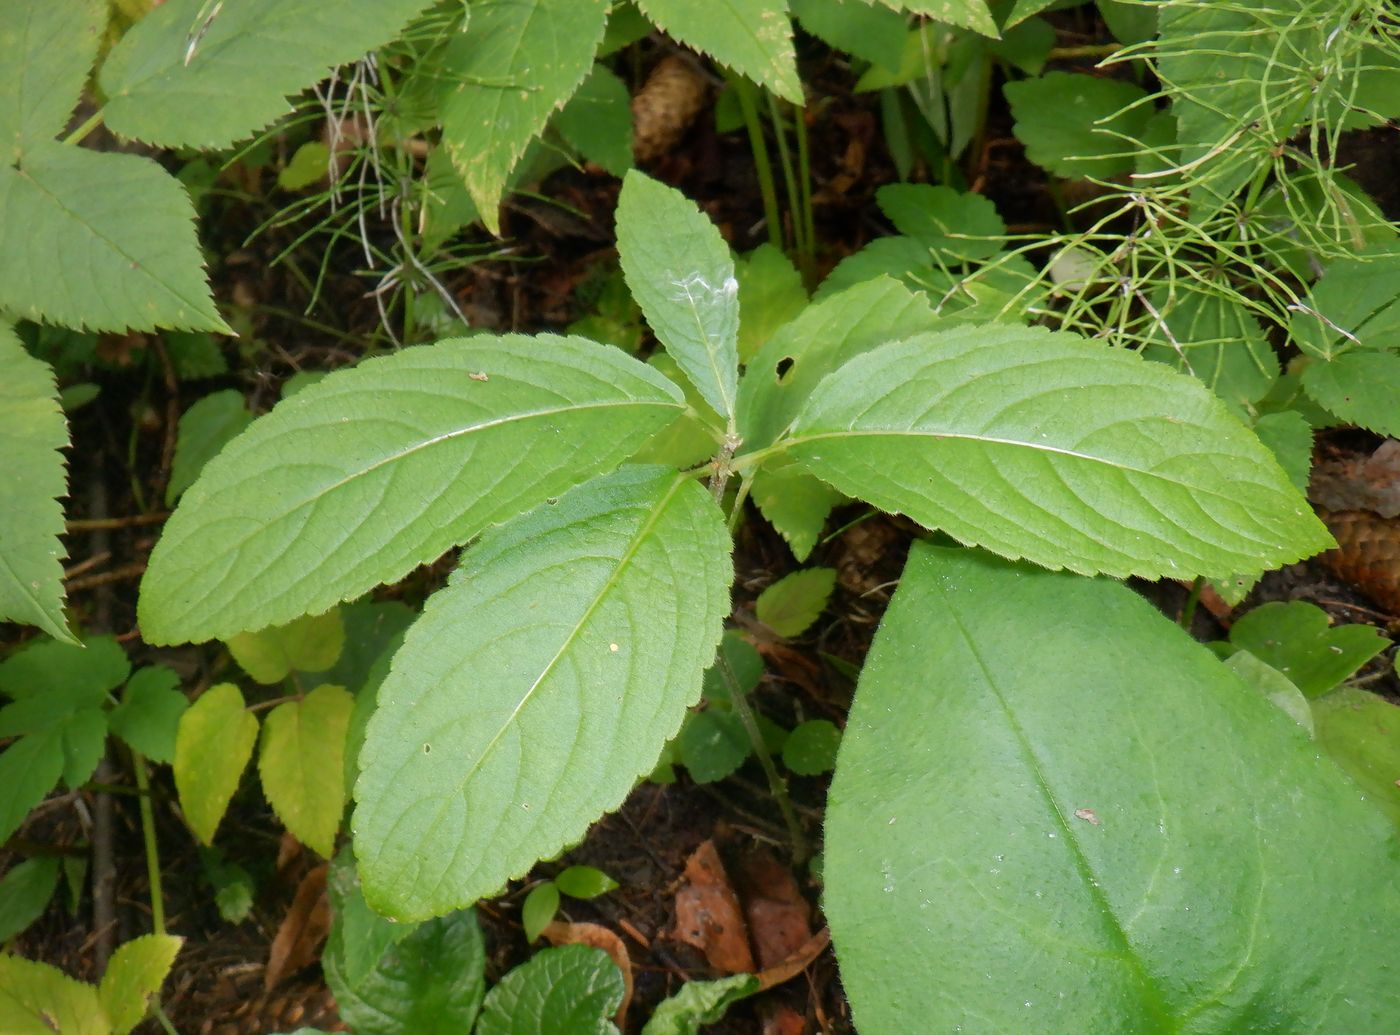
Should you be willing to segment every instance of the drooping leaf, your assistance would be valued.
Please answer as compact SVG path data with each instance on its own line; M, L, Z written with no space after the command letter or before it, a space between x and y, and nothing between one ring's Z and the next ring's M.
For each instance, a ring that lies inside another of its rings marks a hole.
M63 769L62 731L56 728L21 737L0 753L0 785L6 788L5 794L0 795L0 842L8 839L20 826L27 815L57 784Z
M1400 888L1393 879L1398 833L1296 725L1142 600L1118 584L1008 564L981 553L916 545L861 677L830 795L825 854L826 907L856 1023L863 1035L901 1035L916 1030L1082 1032L1387 1032L1400 1006L1386 951L1400 918ZM891 946L900 946L900 967L889 966Z
M736 772L754 750L741 720L731 712L717 708L711 708L689 717L677 740L677 760L684 765L694 781L702 784L716 782L726 778Z
M352 825L366 899L384 914L413 920L471 903L581 836L589 822L621 801L639 776L646 774L700 691L701 676L719 640L732 572L723 514L702 486L665 468L627 466L487 534L468 552L448 587L430 599L379 691L379 707L368 727Z
M56 889L60 871L59 858L51 856L36 856L12 866L0 881L0 943L5 943L21 933L44 913Z
M860 355L823 381L794 425L789 453L835 488L1005 556L1084 573L1229 576L1284 565L1328 546L1331 538L1266 448L1226 412L1223 404L1194 380L1132 354L1092 344L1072 335L1004 325L985 325L920 336Z
M5 506L0 509L0 620L34 624L58 640L75 643L63 613L62 557L66 554L58 538L64 529L63 508L57 499L67 493L64 459L60 451L68 442L68 432L62 409L58 405L53 373L47 365L27 353L10 324L0 320L0 425L0 455L5 456L6 478Z
M331 156L330 148L322 140L308 140L299 146L285 166L277 174L277 185L284 190L298 191L317 183L326 178Z
M143 635L150 644L223 637L318 612L404 574L485 528L620 462L682 412L681 390L637 360L580 338L506 336L441 341L338 371L276 406L211 461L164 528L142 585L139 613Z
M511 970L487 995L476 1031L478 1035L537 1035L543 1031L555 1035L616 1035L617 1029L608 1018L622 1002L624 991L623 976L611 958L602 950L582 945L572 945L542 950L525 963Z
M997 33L997 26L986 0L878 0L889 8L926 15L935 21L971 29L986 36L995 37Z
M407 936L388 947L369 972L353 983L346 979L344 960L333 935L322 960L328 985L334 993L341 1018L352 1026L355 1035L457 1035L470 1031L481 1006L484 992L485 946L473 912L460 911L416 925Z
M57 1032L67 1035L111 1035L112 1027L104 1012L95 987L72 978L50 965L3 953L0 957L0 1030L10 1035L53 1035Z
M146 1016L150 998L158 992L168 973L184 939L166 934L146 934L124 943L113 954L98 987L98 996L111 1023L113 1035L126 1035Z
M263 684L282 682L292 671L311 672L325 670L336 664L345 645L345 629L338 608L333 608L323 614L300 617L285 625L267 627L256 632L242 633L229 639L227 645L232 656L250 677Z
M565 140L585 158L617 176L623 176L633 165L631 97L625 83L604 64L595 64L588 76L553 120L553 126Z
M825 608L835 584L836 571L830 568L810 568L791 573L764 589L755 602L755 611L757 619L782 636L791 637L800 635L814 623Z
M55 0L36 4L26 0L0 0L0 79L7 87L0 95L0 165L8 165L21 158L30 143L49 140L62 131L80 97L97 52L105 20L104 5L96 0Z
M642 1030L641 1035L697 1035L702 1025L715 1023L722 1019L729 1006L756 993L760 986L758 976L751 974L736 974L729 977L711 981L686 981L677 992L659 1004Z
M1006 83L1004 91L1015 120L1014 134L1026 147L1027 157L1048 171L1064 178L1094 177L1104 179L1133 169L1135 149L1134 140L1141 136L1154 109L1143 102L1147 92L1132 82L1064 72L1051 72L1035 78Z
M554 881L544 881L530 890L521 906L521 923L527 942L534 942L546 926L554 919L560 904L560 891Z
M241 0L236 4L211 5L201 0L168 0L144 16L119 42L103 64L98 82L109 101L103 111L105 124L120 135L162 146L217 150L245 138L293 109L287 98L317 83L335 66L351 62L393 39L410 18L427 5L425 0L365 0L329 5L313 0Z
M1400 826L1400 727L1400 711L1395 704L1373 693L1354 687L1343 687L1311 702L1318 740L1336 763L1364 789L1369 800L1382 809Z
M608 893L618 888L619 884L604 872L594 867L581 865L573 865L560 872L555 879L556 884L562 893L574 898L589 900Z
M474 5L467 31L449 42L443 58L445 72L458 85L443 99L441 118L444 143L489 231L500 233L499 205L508 177L530 143L583 82L593 66L594 53L603 36L608 6L606 0L521 0L517 2Z
M883 186L877 192L877 204L900 233L917 240L950 264L968 263L987 259L999 252L1004 242L1005 225L991 200L979 194L958 192L949 187L938 185L900 183Z
M111 330L168 328L228 331L213 303L203 272L203 261L194 229L194 211L183 188L150 159L130 154L94 151L50 142L30 146L18 168L0 164L0 226L5 226L5 248L0 251L0 311L80 329Z
M166 506L173 506L180 495L192 485L207 462L247 427L254 420L242 392L230 389L208 394L191 405L180 418L170 477L165 494Z
M180 720L175 749L173 769L177 790L186 820L202 844L210 844L250 758L258 735L258 720L246 709L241 691L232 683L214 685L188 708Z
M344 756L347 728L354 700L344 687L322 684L300 700L286 702L273 709L264 720L258 766L265 796L289 832L327 859L334 854L334 843L346 801Z
M812 776L831 771L835 765L841 733L834 723L824 719L813 719L805 721L794 728L784 742L782 754L784 764L789 770L800 775Z
M180 676L168 668L158 665L139 669L128 682L121 703L108 713L108 725L113 732L146 757L156 762L169 763L173 761L180 717L188 707L188 700L180 690Z
M1302 373L1302 384L1309 396L1341 420L1385 435L1400 436L1400 353L1387 351L1351 351L1324 362L1313 361Z
M728 420L734 413L738 374L737 338L739 325L738 284L729 250L713 223L690 201L677 191L633 169L625 176L617 211L617 246L626 281L658 339L716 413Z
M749 363L776 330L798 316L807 305L808 297L798 270L781 250L765 242L739 261L736 266L740 320L737 342L738 357L741 363Z
M638 8L654 23L678 42L707 54L721 64L765 87L780 97L799 105L803 103L803 92L796 65L792 41L792 30L785 0L719 0L713 5L697 5L687 0L636 0Z
M1332 690L1372 658L1390 646L1390 642L1371 625L1351 624L1332 627L1325 611L1306 601L1274 601L1260 605L1238 619L1230 629L1230 644L1236 649L1248 651L1289 678L1308 698L1318 698Z

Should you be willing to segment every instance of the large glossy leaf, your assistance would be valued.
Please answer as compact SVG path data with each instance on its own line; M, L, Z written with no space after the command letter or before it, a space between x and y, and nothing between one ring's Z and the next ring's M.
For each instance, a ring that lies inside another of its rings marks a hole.
M357 60L366 52L390 41L410 18L427 5L426 0L351 0L328 5L320 0L250 0L212 5L203 0L169 0L156 7L122 38L103 65L99 82L109 101L103 111L105 123L120 135L167 147L222 148L248 136L291 110L287 97L313 85L335 66Z
M1006 556L1085 573L1152 576L1229 575L1276 567L1327 547L1332 539L1269 452L1199 382L1129 353L1092 344L1076 336L989 324L926 335L880 347L853 360L822 381L795 423L789 453L837 489Z
M43 4L27 0L0 0L0 82L6 85L0 93L0 165L18 160L31 142L50 140L61 132L79 98L96 54L105 19L104 5L96 0L49 0Z
M346 799L344 756L348 724L355 699L344 687L326 684L317 687L300 700L286 702L273 709L264 720L258 770L266 798L289 832L324 857L331 857Z
M28 354L10 324L0 321L0 430L0 456L5 457L6 477L5 505L0 510L0 620L28 623L68 643L75 643L64 616L61 556L66 554L58 538L64 529L63 509L57 498L66 492L66 473L61 449L68 444L68 428L58 401L53 372L46 364Z
M792 40L792 29L785 0L720 0L713 4L697 4L690 0L637 0L637 5L648 18L679 42L709 55L719 63L760 84L779 96L796 104L803 104L802 86L797 71Z
M696 698L729 609L730 543L719 508L700 485L661 467L627 467L483 536L446 588L428 602L382 686L364 746L352 825L366 900L384 914L413 920L470 904L582 836L591 821L620 803L639 776L646 774Z
M694 204L677 191L633 169L625 176L617 212L618 253L627 284L660 342L711 407L726 421L734 415L738 375L737 335L739 326L738 287L733 260L715 225Z
M0 164L0 227L4 228L4 248L0 248L0 310L81 329L102 330L174 328L228 331L212 302L202 269L203 260L194 230L194 210L183 187L148 158L122 153L102 153L48 142L31 145L18 168Z
M551 115L573 95L592 69L594 54L603 37L608 7L606 0L516 0L474 5L466 33L450 42L444 56L445 73L458 84L443 100L441 115L444 143L488 229L499 234L499 204L510 173L532 139L543 130Z
M487 995L476 1035L534 1035L545 1032L555 1035L616 1035L618 1028L607 1018L621 1005L624 994L623 977L616 964L602 950L580 944L543 950L507 974Z
M372 360L328 377L282 402L211 461L165 527L142 585L139 615L147 643L218 638L316 613L398 577L485 529L618 463L682 412L680 389L636 359L579 338L507 336L449 340Z
M916 545L861 678L831 792L826 835L826 908L861 1035L905 1035L910 1031L1033 1032L1042 1035L1275 1032L1386 1035L1400 1012L1391 952L1400 915L1399 842L1392 826L1291 719L1122 585L1010 564L981 553Z

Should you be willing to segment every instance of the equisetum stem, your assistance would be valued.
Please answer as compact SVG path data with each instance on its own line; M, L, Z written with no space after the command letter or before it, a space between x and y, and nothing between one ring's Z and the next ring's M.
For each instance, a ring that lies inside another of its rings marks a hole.
M765 773L770 790L780 809L791 840L794 863L800 865L810 857L810 850L805 835L793 808L786 785L776 768L765 744L754 713L722 647L717 656L717 665L728 690L734 710L749 737L754 753Z

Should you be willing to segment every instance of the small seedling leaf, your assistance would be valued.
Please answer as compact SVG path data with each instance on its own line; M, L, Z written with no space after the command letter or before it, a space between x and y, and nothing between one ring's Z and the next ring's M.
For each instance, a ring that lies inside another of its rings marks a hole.
M841 731L829 720L816 719L805 721L796 726L787 737L782 750L783 762L787 768L798 775L813 776L828 772L834 768L841 737Z
M384 914L413 920L475 901L582 836L589 821L621 802L638 778L651 770L663 745L700 693L702 671L715 655L732 576L731 547L721 511L701 485L664 468L633 466L595 480L485 535L469 551L446 589L434 596L410 631L380 694L362 752L353 830L366 899Z
M604 951L580 944L542 950L528 961L512 970L486 995L476 1035L536 1035L545 1031L555 1035L616 1035L617 1029L609 1019L623 1001L624 987L622 973Z
M710 981L688 981L674 994L659 1004L642 1030L641 1035L697 1035L702 1025L717 1023L723 1018L730 1005L756 993L760 987L758 976L751 974L737 974L726 978Z
M179 721L173 769L178 794L187 822L202 844L210 844L250 758L258 735L258 720L245 707L243 695L234 684L225 683L213 686L188 708Z
M736 772L753 751L752 745L740 719L729 711L711 707L690 717L683 728L677 741L678 759L697 783L712 783L726 778Z
M533 943L548 924L554 919L560 904L560 890L554 881L544 881L532 888L523 901L521 909L521 922L527 942Z
M164 934L148 934L131 940L120 946L113 955L98 987L98 996L110 1021L113 1035L127 1035L146 1015L151 997L157 993L169 972L184 939Z
M793 637L801 635L818 619L825 607L835 586L836 572L830 568L811 568L791 573L766 588L757 598L755 606L757 618L780 636Z
M603 871L590 866L573 865L558 874L554 881L562 893L574 898L588 900L608 893L618 888L619 884Z
M719 649L729 664L731 670L742 692L747 694L757 686L763 675L765 667L762 657L756 648L737 630L728 630L723 635ZM721 668L718 653L715 660L704 672L702 696L705 700L727 705L731 699L730 686Z
M346 799L344 756L347 730L354 699L342 686L320 685L300 700L283 703L270 711L264 721L259 759L259 772L265 796L289 832L324 857L331 857Z
M1351 624L1332 627L1325 612L1305 601L1273 601L1255 608L1235 622L1230 631L1230 642L1235 648L1248 651L1289 678L1309 698L1318 698L1332 690L1390 645L1389 641L1370 625Z
M241 392L230 389L208 394L194 403L179 419L176 445L165 495L166 505L171 506L192 485L207 462L247 427L254 419Z

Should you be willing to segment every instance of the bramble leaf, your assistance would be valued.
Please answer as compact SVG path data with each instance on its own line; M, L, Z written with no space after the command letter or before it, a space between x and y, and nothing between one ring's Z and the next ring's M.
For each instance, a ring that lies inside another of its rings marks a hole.
M1077 336L1004 325L984 325L918 336L858 356L821 382L794 425L788 453L839 490L1008 557L1078 572L1153 577L1252 573L1298 560L1330 545L1332 539L1265 446L1228 414L1223 404L1195 380L1126 352L1092 344Z
M58 402L53 372L46 364L27 353L10 324L0 321L0 431L0 456L5 457L6 479L5 505L0 510L0 620L28 623L67 643L76 643L63 612L62 564L59 559L66 554L58 538L64 530L63 508L57 499L66 494L65 462L60 450L69 443L67 424Z
M212 300L202 271L203 259L194 230L194 210L182 186L150 159L130 154L93 151L49 142L33 144L17 168L0 164L0 224L5 230L5 248L0 250L0 309L38 321L48 321L79 329L110 330L167 328L228 331Z
M713 223L693 203L677 191L633 169L625 175L616 216L619 258L628 286L660 342L703 397L726 421L734 415L738 375L737 337L739 325L738 284L729 250Z
M1351 351L1327 361L1313 361L1303 371L1301 383L1308 395L1342 421L1386 435L1400 436L1400 353L1385 351Z
M106 125L119 135L166 147L223 148L250 135L293 109L287 98L317 83L335 66L354 61L394 38L411 17L427 5L426 0L367 0L329 5L317 0L248 0L212 6L202 0L168 0L148 12L115 46L100 71L99 82L108 102L102 112Z
M509 175L530 142L542 132L552 114L567 102L592 70L594 53L603 37L608 7L606 0L517 0L513 2L474 5L466 32L450 41L443 56L444 73L458 84L442 101L442 140L488 230L500 234L499 205Z
M125 942L114 952L98 987L98 996L111 1023L114 1035L127 1035L146 1015L150 998L158 992L168 973L184 939L166 934L148 934Z
M610 348L576 338L508 336L449 340L365 362L303 389L260 418L210 462L167 523L143 581L138 614L147 643L218 638L320 612L386 582L542 500L619 463L683 412L681 390L646 365Z
M796 66L791 27L786 0L719 0L714 4L697 5L689 0L636 0L638 8L655 24L678 42L709 55L719 63L765 87L784 99L799 105L803 104L803 92Z
M935 21L971 29L983 35L995 38L998 34L997 25L988 6L987 0L878 0L886 6L927 16Z
M331 858L346 800L344 753L349 720L355 699L342 687L323 683L300 700L286 702L273 709L264 720L258 767L265 796L289 832L325 858Z
M250 758L258 735L258 719L246 710L243 695L234 684L224 683L213 686L188 708L180 719L173 768L178 795L188 824L202 844L210 844Z
M665 468L627 466L483 535L445 589L430 599L382 685L363 749L352 825L366 900L384 914L413 920L471 903L580 837L591 820L620 803L640 775L646 774L700 692L702 672L714 657L733 573L722 512L700 485Z
M1104 179L1133 169L1135 149L1133 139L1141 136L1154 108L1141 102L1148 96L1145 90L1131 82L1073 73L1051 72L1035 78L1005 83L1004 92L1015 120L1014 134L1026 147L1027 158L1048 171L1064 178L1094 177Z
M67 1035L111 1035L112 1027L102 1007L95 987L72 978L52 966L7 954L0 954L0 1030L10 1035L52 1035L57 1032Z
M105 5L95 0L48 0L42 4L25 0L0 0L0 82L7 86L0 94L0 165L8 165L20 159L31 143L50 140L62 131L80 97L97 52L105 21Z
M1299 726L1131 591L1106 579L1088 580L998 560L981 552L916 545L860 679L831 790L826 832L825 903L856 1023L865 1035L966 1029L1045 1033L1187 1031L1207 1035L1252 1031L1385 1033L1391 1030L1400 1002L1387 953L1400 920L1400 888L1393 879L1398 833L1370 800L1327 759ZM889 966L891 945L900 945L902 967Z
M148 758L156 762L169 763L173 761L179 720L188 706L188 700L180 690L179 676L169 668L157 665L143 668L132 675L124 691L122 702L107 714L110 730Z

